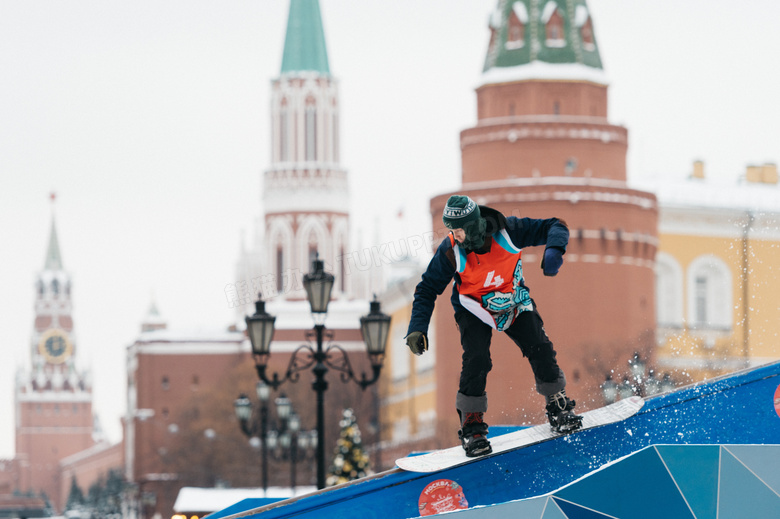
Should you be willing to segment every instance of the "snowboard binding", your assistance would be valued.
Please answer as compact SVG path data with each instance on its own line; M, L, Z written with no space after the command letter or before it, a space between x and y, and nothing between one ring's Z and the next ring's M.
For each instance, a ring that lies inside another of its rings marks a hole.
M488 425L483 420L483 413L479 412L467 413L461 428L458 433L462 446L468 457L475 457L484 455L492 452L492 447L487 439Z
M578 415L573 412L576 402L566 396L565 389L547 397L546 414L552 430L559 433L569 433L582 427L582 416Z

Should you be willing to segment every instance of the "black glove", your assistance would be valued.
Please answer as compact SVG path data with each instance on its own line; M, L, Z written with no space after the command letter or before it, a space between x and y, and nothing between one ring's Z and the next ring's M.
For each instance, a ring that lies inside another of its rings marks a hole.
M428 349L428 342L427 335L423 332L418 331L414 331L409 334L406 338L407 344L412 352L416 355L422 355L422 353Z
M555 276L558 272L563 263L563 251L556 247L550 247L545 250L541 266L545 276Z

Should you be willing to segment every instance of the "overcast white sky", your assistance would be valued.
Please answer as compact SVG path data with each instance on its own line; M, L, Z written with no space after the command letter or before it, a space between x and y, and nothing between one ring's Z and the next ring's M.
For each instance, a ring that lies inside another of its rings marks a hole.
M77 348L82 365L93 370L95 407L111 440L120 440L119 419L124 409L125 349L133 341L153 295L172 328L224 329L234 319L223 290L232 281L242 232L251 234L260 206L261 173L269 164L269 85L280 69L288 0L111 2L76 0L1 1L0 8L0 349L0 457L13 457L13 382L16 366L29 362L35 275L43 266L51 216L49 193L57 192L56 215L63 261L72 276ZM331 70L340 82L342 109L342 160L351 177L353 229L362 233L364 244L378 232L383 241L429 230L428 201L435 194L457 189L460 176L459 131L476 123L475 93L488 41L487 19L498 0L321 0ZM686 177L695 158L703 159L711 177L735 179L748 163L780 160L780 105L778 81L780 3L775 0L589 0L610 90L610 120L629 127L629 178ZM394 215L405 205L404 222Z

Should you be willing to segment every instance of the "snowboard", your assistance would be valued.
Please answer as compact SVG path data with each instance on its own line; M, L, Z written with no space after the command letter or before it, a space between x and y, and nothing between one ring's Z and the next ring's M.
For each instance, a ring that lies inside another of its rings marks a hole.
M396 465L400 468L407 471L428 473L438 471L474 461L506 451L520 448L532 445L559 437L572 435L584 430L617 422L627 419L639 411L644 404L644 400L638 396L633 396L603 407L582 413L583 421L580 428L568 433L560 433L552 430L549 424L535 426L498 436L489 438L492 448L492 454L471 458L466 456L463 448L459 446L415 456L404 457L396 460Z

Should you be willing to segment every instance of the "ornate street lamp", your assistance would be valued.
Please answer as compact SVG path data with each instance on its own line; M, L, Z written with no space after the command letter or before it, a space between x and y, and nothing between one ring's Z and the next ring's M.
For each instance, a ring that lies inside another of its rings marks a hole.
M269 378L266 373L275 318L265 312L264 302L260 299L256 304L256 313L246 320L258 377L267 384L275 389L288 380L297 382L300 372L311 368L315 376L313 388L317 394L317 483L319 490L325 487L324 394L328 386L325 375L331 369L341 372L342 381L354 380L363 390L378 380L384 356L391 317L381 313L379 302L375 299L371 304L369 314L361 318L361 329L373 370L370 380L364 372L359 380L351 367L347 353L339 345L330 343L332 333L328 334L329 345L324 348L325 328L324 323L335 278L324 270L324 264L317 255L312 264L312 271L304 276L303 282L315 324L314 331L315 345L305 344L296 349L291 358L284 376L275 373Z
M250 430L249 423L252 413L252 404L246 394L242 393L234 402L234 407L235 413L240 423L242 431L243 431L248 435Z
M635 352L632 359L629 361L629 365L632 376L637 385L640 389L640 393L646 373L647 365L642 359L639 353Z
M604 382L601 387L604 400L607 405L614 403L618 397L618 386L612 378L611 374L607 374Z
M621 399L625 399L629 398L634 395L634 389L631 383L625 376L622 382L618 388L619 395Z
M283 394L275 399L275 404L277 409L277 413L278 417L282 420L288 420L290 416L292 409L292 404L290 400Z
M260 298L255 304L256 310L254 315L246 317L247 329L251 335L251 342L253 349L253 353L259 355L265 355L269 354L270 343L273 337L275 320L276 318L265 312L265 302Z
M675 383L671 377L668 373L664 373L664 374L660 383L660 389L659 387L661 393L666 393L672 391L675 387Z
M652 396L657 394L660 392L661 382L657 377L654 370L650 370L647 377L645 385L645 390L646 396Z
M293 410L291 401L283 394L274 401L279 421L278 430L268 430L268 404L270 397L270 387L262 381L257 383L256 390L260 404L260 421L252 421L253 412L251 400L245 394L241 394L234 402L234 408L242 430L249 439L250 445L256 449L262 449L263 477L263 489L267 491L268 479L268 467L269 449L273 454L275 459L287 458L288 451L291 462L291 488L295 490L296 472L295 464L299 459L298 448L304 451L304 460L310 448L317 445L316 431L300 431L300 418ZM260 437L256 436L258 429L261 433Z
M312 271L304 276L303 284L306 291L312 314L326 314L328 307L333 286L336 278L331 274L324 271L324 262L317 257L313 260Z
M375 298L370 304L370 313L360 318L362 336L366 344L367 350L373 367L377 366L381 369L382 359L385 351L390 325L391 317L381 312L379 301Z
M252 417L252 404L247 395L242 393L234 402L234 409L240 425L242 432L250 439L250 443L254 446L256 441L257 447L261 448L262 464L262 489L267 492L268 478L268 434L267 429L268 413L267 404L270 390L266 384L259 382L256 387L256 391L260 404L259 424L256 422L250 421ZM257 432L261 433L259 439L255 436Z

